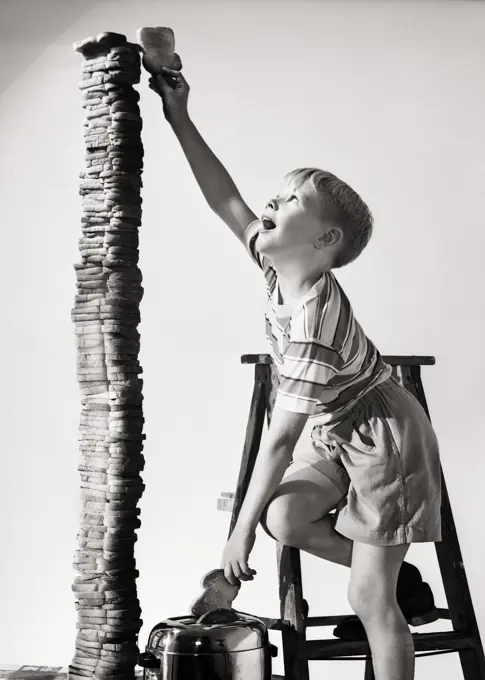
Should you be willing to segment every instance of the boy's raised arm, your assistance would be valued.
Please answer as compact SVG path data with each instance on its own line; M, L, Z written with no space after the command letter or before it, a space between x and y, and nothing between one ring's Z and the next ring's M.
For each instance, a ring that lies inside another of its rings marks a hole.
M179 141L198 184L209 206L229 227L241 241L247 226L258 218L244 201L228 172L206 143L190 118L187 107L189 86L181 72L163 67L163 75L150 78L150 88L161 96L165 115Z

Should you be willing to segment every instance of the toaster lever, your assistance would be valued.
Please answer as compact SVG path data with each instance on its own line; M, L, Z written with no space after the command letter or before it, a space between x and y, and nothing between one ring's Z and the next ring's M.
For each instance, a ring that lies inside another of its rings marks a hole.
M152 654L153 653L146 652L140 654L138 658L138 665L145 668L154 669L160 670L161 660Z

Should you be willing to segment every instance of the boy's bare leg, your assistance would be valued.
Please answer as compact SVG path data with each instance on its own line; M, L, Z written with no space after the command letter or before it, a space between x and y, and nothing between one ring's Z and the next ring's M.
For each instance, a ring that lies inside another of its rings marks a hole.
M272 538L285 545L290 545L321 558L347 567L351 566L353 541L335 531L329 512L334 509L345 495L330 479L308 466L296 470L286 475L264 513L261 522L264 529Z
M299 536L294 540L299 544L294 546L299 549L326 560L344 566L351 568L353 548L353 541L342 535L335 530L330 516L327 516L300 528Z
M408 550L409 544L386 547L380 547L351 541L334 530L330 518L327 516L300 529L300 534L297 547L316 556L351 568L348 596L350 605L364 626L372 654L374 670L376 680L414 680L415 651L411 632L396 599L397 579L401 565Z
M376 546L354 542L351 569L351 574L348 593L349 602L364 626L372 653L374 672L376 680L414 680L415 653L413 639L407 623L397 602L396 595L397 580L400 568L410 544L390 546Z

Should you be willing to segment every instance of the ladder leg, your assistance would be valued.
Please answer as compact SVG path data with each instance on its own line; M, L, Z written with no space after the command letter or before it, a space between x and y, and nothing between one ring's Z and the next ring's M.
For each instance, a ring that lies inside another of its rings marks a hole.
M229 531L229 536L231 535L236 523L251 478L260 444L267 406L267 373L270 371L268 366L257 364L255 367L255 380L242 456L235 495Z
M276 550L279 585L280 617L283 623L282 628L282 640L285 680L309 680L309 667L306 652L306 623L304 613L300 553L296 548L288 547L277 543ZM267 367L266 380L267 415L268 425L270 425L272 410L278 386L278 378L276 368L272 365Z
M306 628L303 609L303 599L300 556L299 550L277 544L277 554L280 606L280 616L283 622L282 631L282 640L285 675L285 680L309 680L309 668L306 653Z
M441 508L442 524L442 541L435 544L436 551L453 628L457 631L467 631L472 636L475 647L458 651L465 680L485 680L485 659L479 630L469 588L456 529L443 473L441 473L442 485L442 504Z
M368 657L365 662L365 667L364 680L375 680L375 677L373 667L372 658Z
M451 619L455 631L468 632L474 640L474 647L458 651L465 680L485 680L485 660L483 648L469 588L448 493L442 469L441 470L442 498L441 507L442 529L442 541L434 544L436 551ZM429 418L430 416L420 376L420 366L411 366L410 371L410 379L405 385L419 400Z

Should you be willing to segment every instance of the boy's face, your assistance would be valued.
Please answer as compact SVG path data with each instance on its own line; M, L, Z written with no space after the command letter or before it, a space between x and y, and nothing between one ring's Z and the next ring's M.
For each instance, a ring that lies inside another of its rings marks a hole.
M323 244L322 237L330 227L324 223L322 218L323 212L323 202L309 182L297 189L286 181L278 194L269 200L263 212L261 219L263 225L258 234L257 241L258 251L270 258L273 256L280 257L290 253L294 256L309 254L315 254L315 246L321 248Z

